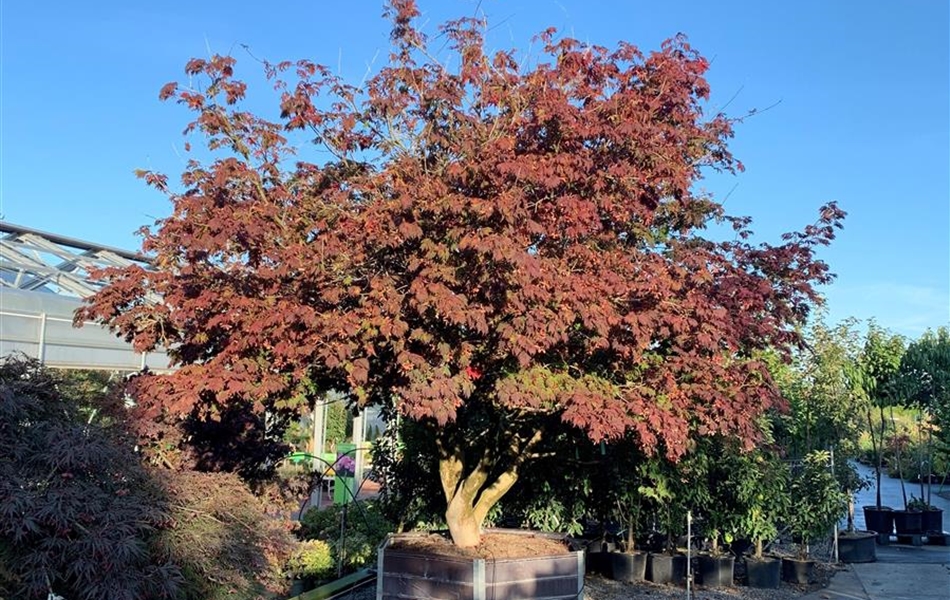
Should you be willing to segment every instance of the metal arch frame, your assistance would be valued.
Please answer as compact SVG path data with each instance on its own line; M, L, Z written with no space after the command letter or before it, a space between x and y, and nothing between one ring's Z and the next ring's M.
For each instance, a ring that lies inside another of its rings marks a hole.
M142 254L50 233L6 222L0 221L0 288L10 288L28 291L42 291L85 298L97 292L102 285L89 279L88 274L91 269L109 267L123 267L138 263L148 266L152 263L149 258Z

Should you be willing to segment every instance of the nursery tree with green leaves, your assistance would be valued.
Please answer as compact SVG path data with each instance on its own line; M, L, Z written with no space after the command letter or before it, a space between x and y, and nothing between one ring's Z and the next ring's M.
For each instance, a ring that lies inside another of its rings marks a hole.
M536 56L522 62L515 51L488 52L482 19L462 19L443 24L432 46L418 24L419 11L413 0L392 0L385 12L393 25L388 63L356 87L309 59L264 66L278 95L278 119L270 120L241 108L248 86L236 78L233 57L194 59L185 66L189 84L166 84L159 97L176 101L194 113L186 132L203 139L213 158L189 161L178 189L162 173L142 172L146 182L169 195L174 211L142 234L155 270L135 266L103 272L107 284L76 317L106 323L141 350L163 345L179 369L172 375L143 377L136 383L144 410L155 417L198 411L210 418L234 403L255 414L282 414L306 402L310 388L350 390L355 404L384 404L427 427L439 451L439 476L451 538L462 547L479 543L481 524L546 440L550 420L570 425L597 441L633 435L643 450L680 457L695 436L728 435L751 447L758 436L757 416L782 400L757 352L769 347L784 352L801 341L797 330L818 298L813 286L832 280L816 249L831 242L845 214L832 203L821 208L816 222L772 245L751 245L748 218L731 216L697 185L706 169L731 172L743 168L727 149L734 123L721 113L707 113L709 63L679 35L650 53L624 42L611 49L561 37L551 28L538 36ZM733 225L737 235L722 243L704 236L704 228L719 221ZM323 151L324 162L307 161L313 142Z
M832 448L846 456L854 452L863 426L862 421L867 405L867 397L858 386L862 380L857 372L861 350L861 340L854 320L847 320L833 326L828 326L819 321L810 326L805 334L805 346L795 353L791 364L775 364L773 372L779 385L789 402L789 411L774 418L781 442L794 457L804 457L809 451Z
M930 422L928 430L934 439L928 439L927 446L934 446L929 454L939 453L950 464L950 330L946 327L941 327L936 332L929 330L916 340L909 344L901 360L900 375L906 400L929 416ZM931 473L920 473L922 482L925 476L929 481ZM933 464L933 460L927 460L928 472Z
M886 430L885 408L900 401L900 366L905 347L903 338L880 327L872 321L869 326L862 351L859 356L853 375L856 388L868 401L865 411L869 433L876 458L876 507L881 508L881 482L883 466L883 454ZM874 411L876 407L878 415L877 427L874 421Z

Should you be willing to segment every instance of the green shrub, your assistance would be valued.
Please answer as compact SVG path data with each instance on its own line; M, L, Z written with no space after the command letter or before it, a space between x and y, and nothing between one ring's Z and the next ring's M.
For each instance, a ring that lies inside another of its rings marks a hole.
M330 545L321 540L314 539L301 542L289 557L286 568L291 576L299 578L312 578L320 580L329 578L334 570L334 562Z
M301 527L298 534L303 540L320 540L326 542L331 548L334 565L339 565L342 560L343 572L351 572L374 562L376 557L376 549L388 533L395 528L382 514L376 502L366 500L341 506L337 505L323 509L312 508L306 512L301 520Z

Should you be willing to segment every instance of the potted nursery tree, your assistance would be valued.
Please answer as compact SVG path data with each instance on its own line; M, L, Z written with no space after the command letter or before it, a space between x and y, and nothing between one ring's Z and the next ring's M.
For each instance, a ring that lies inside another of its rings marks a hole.
M620 495L617 500L617 515L622 525L622 536L619 542L619 551L611 552L611 577L619 581L630 582L642 581L645 577L647 564L647 553L639 549L637 545L637 536L642 506L642 497L637 489L633 489L628 492Z
M292 580L291 595L296 596L312 589L320 581L332 576L334 572L334 566L330 546L322 540L307 540L300 543L289 556L286 568Z
M857 530L855 526L855 517L854 494L859 491L868 487L870 483L858 474L853 465L846 461L840 461L835 464L835 472L836 478L847 500L847 515L846 528L838 532L838 556L841 561L851 563L872 562L876 560L876 540L878 533L872 530Z
M743 480L746 472L742 468L743 456L735 445L728 440L716 439L704 444L687 466L690 470L687 475L693 483L694 488L689 501L698 508L708 549L697 557L697 574L700 582L707 587L727 587L733 585L735 558L723 544L730 544L741 515L744 511L745 489Z
M921 531L924 533L942 533L943 525L943 510L931 504L924 499L913 496L907 505L908 510L919 512L921 519Z
M879 327L872 321L866 335L864 347L851 373L855 391L863 395L867 402L865 409L874 462L876 490L876 501L874 505L863 507L866 529L877 532L884 543L894 529L893 507L883 505L881 499L881 482L884 466L884 445L886 441L887 426L884 407L893 404L904 346L902 338Z
M745 562L748 586L758 588L776 588L780 585L782 560L778 557L764 554L765 542L777 539L779 534L777 521L788 512L789 502L787 469L784 463L777 455L764 451L758 451L746 458L749 467L750 485L750 498L749 505L740 520L740 531L753 542L754 550L752 556L746 557Z
M687 512L683 505L683 500L686 494L680 487L686 484L677 477L677 466L662 457L654 456L646 459L642 467L643 481L640 487L641 495L652 503L656 521L662 531L659 540L663 547L652 548L647 558L646 576L649 581L660 584L681 584L685 582L687 556L678 550L677 543L679 537L685 530L686 516Z
M923 532L943 533L943 511L931 504L935 442L950 447L950 401L950 329L941 326L936 332L928 330L918 339L910 343L902 358L901 368L908 402L921 412L917 423L918 445L921 455L917 461L920 496L908 503L907 508L918 508L922 514L922 528Z
M613 579L626 582L642 581L645 577L647 562L647 553L640 550L637 545L637 536L640 529L644 502L643 483L643 460L632 439L625 439L616 450L610 471L613 476L611 484L616 518L620 524L622 534L619 540L619 551L611 553L611 565L610 574Z
M809 558L809 544L816 540L829 537L834 526L845 512L847 507L847 500L830 468L830 453L826 451L813 451L805 456L801 464L791 469L790 502L788 517L788 527L797 544L798 551L794 557L783 558L782 572L783 580L801 584L808 584L813 577L814 561Z
M866 360L868 344L862 349L861 337L856 330L856 320L847 319L830 328L819 320L809 328L805 347L795 354L790 364L775 361L771 370L789 401L791 411L774 418L777 441L794 457L802 457L817 449L833 449L835 475L852 508L847 531L841 533L842 556L858 557L853 546L867 543L869 537L873 554L874 534L855 531L853 515L853 494L867 486L867 482L858 476L851 462L857 453L859 437L863 429L861 421L865 409L872 406L867 392L871 385L862 386L866 381L860 368L863 355Z

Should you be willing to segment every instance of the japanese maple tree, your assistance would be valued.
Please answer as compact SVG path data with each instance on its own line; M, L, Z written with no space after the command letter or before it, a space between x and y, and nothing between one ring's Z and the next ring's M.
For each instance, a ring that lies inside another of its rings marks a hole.
M240 109L247 87L233 76L233 57L188 62L189 87L167 84L159 96L182 103L196 115L186 131L204 138L213 158L188 162L178 191L160 173L141 173L148 183L169 194L174 213L144 232L143 249L154 257L154 271L135 266L103 272L108 284L76 317L104 321L142 350L162 345L181 368L172 375L138 378L144 407L155 412L216 411L239 398L260 411L294 407L313 389L347 389L358 404L381 403L430 427L438 443L447 522L456 545L474 545L488 510L508 491L553 422L580 428L596 441L633 433L644 450L679 457L695 435L727 434L754 444L759 414L781 400L756 351L767 347L787 349L799 341L797 329L818 297L813 287L832 277L814 251L831 240L843 214L833 203L822 208L817 222L773 245L750 245L747 219L728 217L716 200L695 190L704 168L731 171L742 168L727 149L733 123L722 114L705 115L707 61L678 36L648 55L626 42L611 50L542 32L540 56L519 62L514 51L487 53L480 19L461 19L441 26L439 58L414 22L419 13L413 0L393 0L385 12L393 24L388 64L357 87L310 61L264 65L280 96L280 118L267 119ZM707 224L726 221L737 231L731 242L702 237ZM300 133L322 149L321 161L304 161Z

